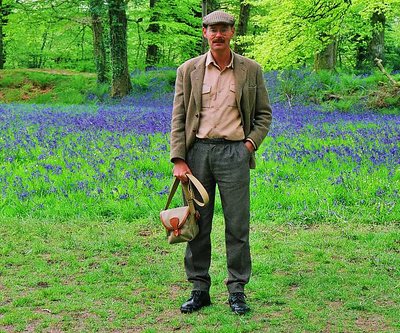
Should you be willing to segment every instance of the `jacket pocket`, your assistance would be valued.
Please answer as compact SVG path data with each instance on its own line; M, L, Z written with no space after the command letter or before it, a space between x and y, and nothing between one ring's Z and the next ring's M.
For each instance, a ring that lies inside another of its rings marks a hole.
M247 90L249 110L251 115L251 120L253 119L254 115L254 110L256 103L256 98L257 86L248 86Z

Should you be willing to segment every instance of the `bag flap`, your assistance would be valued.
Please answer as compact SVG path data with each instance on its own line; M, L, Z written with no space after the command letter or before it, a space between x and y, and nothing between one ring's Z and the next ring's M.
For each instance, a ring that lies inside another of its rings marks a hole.
M190 213L189 206L183 206L185 207L181 207L170 209L164 210L160 212L160 218L162 223L166 229L170 231L175 230L182 227Z

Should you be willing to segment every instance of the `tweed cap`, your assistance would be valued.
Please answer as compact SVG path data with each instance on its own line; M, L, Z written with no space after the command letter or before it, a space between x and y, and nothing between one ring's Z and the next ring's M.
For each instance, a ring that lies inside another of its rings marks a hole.
M217 10L219 11L214 11L210 13L203 18L203 26L207 27L206 26L218 24L226 24L232 26L234 26L235 22L235 18L231 15L223 11Z

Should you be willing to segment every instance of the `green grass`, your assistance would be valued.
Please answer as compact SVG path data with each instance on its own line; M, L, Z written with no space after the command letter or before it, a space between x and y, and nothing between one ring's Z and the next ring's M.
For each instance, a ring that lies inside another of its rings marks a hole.
M307 125L301 130L267 138L257 152L257 169L252 172L252 207L251 244L253 259L253 276L246 290L253 312L240 318L230 313L225 285L226 265L221 204L218 200L213 231L212 285L211 294L213 305L194 314L181 316L178 309L190 293L183 266L184 245L168 246L157 214L166 201L166 194L160 194L171 182L171 166L168 156L168 136L160 134L141 136L101 130L70 132L64 127L25 126L18 122L24 111L31 112L36 106L16 107L15 112L2 114L5 125L0 139L2 166L2 192L0 206L0 332L309 332L400 332L400 237L398 192L400 179L399 167L389 164L389 148L395 148L395 142L385 150L386 163L373 165L371 153L383 143L379 130L386 131L387 140L397 133L395 128L382 123L348 121L320 129ZM1 93L7 92L19 99L21 91L50 90L26 101L84 102L88 78L45 73L14 72L15 78L0 72ZM313 151L324 152L324 147L353 148L361 162L331 152L319 159ZM72 106L64 111L93 112L96 106L83 107ZM62 118L64 109L57 109L57 115ZM376 138L367 133L373 128Z
M272 224L259 220L253 221L251 238L253 262L253 275L246 291L253 312L240 318L230 312L224 282L226 275L222 220L219 214L214 224L211 275L213 279L211 294L213 305L194 314L184 315L179 314L179 306L189 295L190 287L185 281L183 262L184 245L168 246L159 221L151 219L128 222L96 220L72 220L64 223L42 220L2 220L0 224L2 239L0 246L0 332L21 332L25 331L46 332L56 331L69 332L171 332L175 331L190 332L395 332L400 330L399 247L400 232L398 225L318 224L311 227Z

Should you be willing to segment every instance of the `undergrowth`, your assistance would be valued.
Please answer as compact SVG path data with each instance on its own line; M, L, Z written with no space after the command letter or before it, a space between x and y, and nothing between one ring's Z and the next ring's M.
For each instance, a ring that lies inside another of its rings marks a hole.
M377 71L367 74L323 71L313 72L308 69L268 72L264 74L272 103L285 102L290 106L318 104L328 111L336 110L352 112L359 112L365 109L380 111L384 113L398 113L400 109L400 89L390 83L383 73ZM94 75L85 73L71 72L66 75L63 71L57 72L22 70L2 70L0 74L0 102L7 103L15 102L49 104L72 104L115 103L109 96L109 84L98 84ZM137 70L131 73L132 90L131 97L137 97L144 95L151 96L156 99L162 98L167 94L173 92L176 74L176 70L171 68L143 71ZM400 73L391 75L400 83Z

